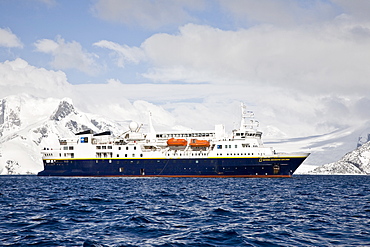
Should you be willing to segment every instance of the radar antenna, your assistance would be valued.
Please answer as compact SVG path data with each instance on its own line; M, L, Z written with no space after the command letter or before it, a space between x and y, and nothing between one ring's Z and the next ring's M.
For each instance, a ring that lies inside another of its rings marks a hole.
M246 109L246 105L243 103L241 103L242 116L240 129L241 131L245 131L253 129L255 129L259 126L259 122L258 121L254 119L254 115L253 111L247 111Z

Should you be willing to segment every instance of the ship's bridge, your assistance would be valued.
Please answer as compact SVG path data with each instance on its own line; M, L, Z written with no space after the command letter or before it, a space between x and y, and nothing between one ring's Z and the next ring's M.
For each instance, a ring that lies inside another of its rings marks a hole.
M261 139L262 133L263 132L257 131L246 131L248 132L235 131L234 134L234 139L241 139L252 138L256 138Z

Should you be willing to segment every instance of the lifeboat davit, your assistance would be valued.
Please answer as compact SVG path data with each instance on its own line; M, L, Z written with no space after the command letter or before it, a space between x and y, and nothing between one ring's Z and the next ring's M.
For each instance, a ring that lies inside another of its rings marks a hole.
M184 139L178 139L172 138L168 140L167 143L168 146L185 146L187 145L187 141Z
M210 142L206 140L201 140L193 139L191 140L189 145L192 147L208 147L210 146Z

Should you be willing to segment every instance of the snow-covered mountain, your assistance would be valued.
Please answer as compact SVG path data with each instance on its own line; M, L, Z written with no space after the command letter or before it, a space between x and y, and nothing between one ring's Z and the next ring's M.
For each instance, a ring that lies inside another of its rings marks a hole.
M96 132L100 132L108 130L112 131L115 135L119 135L128 129L128 122L121 126L121 122L110 120L104 117L82 112L74 106L71 99L39 98L25 94L20 94L6 97L0 100L0 174L25 174L30 173L35 174L43 169L40 151L43 147L50 147L57 146L59 138L72 136L76 133L86 129L91 129ZM271 146L279 152L311 152L310 156L298 169L296 173L304 174L321 165L331 163L323 167L315 169L314 173L334 173L338 174L345 173L356 173L363 174L370 171L365 169L361 170L359 165L354 168L341 167L350 164L365 164L366 153L358 152L350 156L352 160L358 155L357 161L346 161L332 162L338 160L346 153L367 141L370 133L370 129L363 127L370 125L368 123L356 128L341 129L330 133L316 136L290 139L284 139L285 135L280 133L276 128L272 126L266 129L264 133L266 137L264 139L266 146ZM179 126L174 120L170 113L154 105L139 101L129 106L105 106L110 110L108 116L111 116L112 108L124 121L133 120L143 122L146 114L150 110L159 121L155 121L155 126L164 129L175 129ZM367 147L365 143L361 148ZM278 140L276 136L281 136Z
M310 174L349 174L353 175L357 174L362 175L370 175L370 142L367 142L353 151L346 154L338 161L332 163L326 164L313 170Z
M0 100L0 174L35 174L43 169L40 151L43 147L48 147L57 146L59 137L69 137L82 130L91 129L96 132L109 130L118 135L122 129L119 124L93 115L80 112L73 105L70 99L65 98L61 100L51 98L45 99L37 98L24 94L19 95L10 96Z

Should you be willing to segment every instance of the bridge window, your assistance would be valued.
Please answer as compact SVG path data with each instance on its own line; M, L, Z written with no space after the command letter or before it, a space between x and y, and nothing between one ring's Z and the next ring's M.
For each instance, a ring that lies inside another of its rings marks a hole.
M222 149L222 145L217 145L217 149Z

